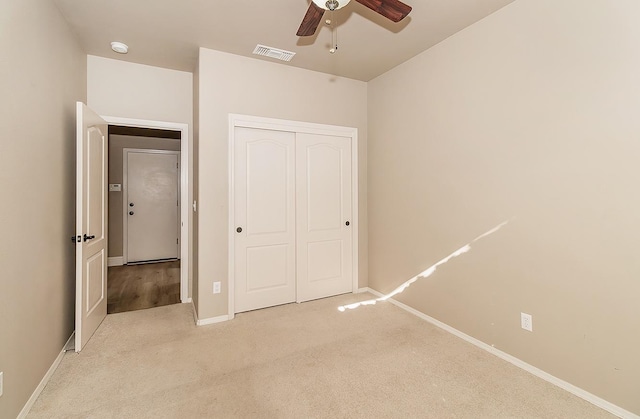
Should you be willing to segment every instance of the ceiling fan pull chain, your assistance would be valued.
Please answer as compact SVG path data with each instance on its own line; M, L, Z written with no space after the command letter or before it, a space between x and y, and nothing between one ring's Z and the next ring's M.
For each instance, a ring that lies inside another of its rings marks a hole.
M332 49L331 47L329 51L332 55L333 54L337 51L338 47L337 42L337 24L335 23L334 16L333 17L334 13L333 11L330 12L331 16L330 20L331 22L330 28L331 30L331 41Z

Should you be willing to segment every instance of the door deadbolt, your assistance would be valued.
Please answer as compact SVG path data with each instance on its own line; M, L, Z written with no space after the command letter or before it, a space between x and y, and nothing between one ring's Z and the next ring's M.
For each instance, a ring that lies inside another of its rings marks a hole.
M129 215L134 215L134 213L135 212L131 211L130 210Z
M132 203L129 203L129 206L132 207L134 206L134 203L130 202Z
M239 227L235 230L239 233L243 232L242 231L242 227Z

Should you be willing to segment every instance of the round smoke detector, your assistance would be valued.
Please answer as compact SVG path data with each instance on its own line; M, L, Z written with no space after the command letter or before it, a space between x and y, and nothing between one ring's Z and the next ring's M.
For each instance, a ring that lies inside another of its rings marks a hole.
M128 46L125 44L121 42L111 42L111 49L116 52L122 54L126 54L128 51Z

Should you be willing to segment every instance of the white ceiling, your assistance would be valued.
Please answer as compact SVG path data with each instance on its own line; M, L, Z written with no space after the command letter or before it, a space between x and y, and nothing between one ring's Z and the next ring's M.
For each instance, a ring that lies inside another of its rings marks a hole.
M402 0L414 8L409 16L396 25L354 1L335 13L334 20L338 22L338 52L330 55L331 30L323 25L312 37L297 37L296 32L308 7L310 0L119 0L54 0L88 54L185 71L193 71L200 46L221 51L273 61L269 58L252 55L255 45L261 44L297 53L291 62L285 64L365 81L372 79L515 0ZM122 41L130 46L129 54L123 56L110 51L110 41Z

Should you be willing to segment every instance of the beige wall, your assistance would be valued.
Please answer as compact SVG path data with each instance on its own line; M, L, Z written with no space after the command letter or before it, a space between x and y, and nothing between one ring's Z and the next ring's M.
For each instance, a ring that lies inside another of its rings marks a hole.
M124 135L115 135L113 134L109 136L109 166L108 183L123 184L123 152L124 148L168 150L180 151L180 140L172 139L134 136ZM108 238L108 257L119 257L123 256L123 191L109 191Z
M192 73L149 66L89 55L87 59L87 104L100 115L106 116L167 122L184 123L189 124L189 149L193 149L193 77ZM194 155L192 151L189 156L189 202L193 201L193 171ZM193 214L190 210L189 217L192 240L189 244L191 256L193 256ZM193 269L189 269L189 286L193 283ZM189 259L189 264L193 267L193 261Z
M360 286L366 286L367 276L366 154L367 142L366 111L366 83L286 66L273 62L243 57L201 48L199 60L199 218L199 295L198 314L201 319L227 314L228 300L228 233L228 114L233 113L300 121L355 127L359 130L360 191L359 195L360 243L359 267L360 271ZM222 293L214 295L211 291L213 281L222 281Z
M514 218L505 228L471 246L471 251L438 268L436 274L411 286L397 299L493 346L639 415L640 362L637 351L640 346L640 257L640 196L638 192L640 133L640 2L630 0L566 0L519 0L369 83L369 285L385 293L504 220ZM533 314L533 334L520 329L520 311Z
M198 313L199 278L198 274L199 260L199 251L198 247L199 233L199 220L197 208L197 204L199 201L199 194L198 196L199 185L197 173L199 172L199 115L199 94L200 90L199 83L199 66L197 63L193 75L193 123L194 127L193 134L193 155L195 156L193 160L193 200L196 204L196 211L193 212L193 237L192 272L193 281L192 282L192 290L191 294L196 313Z
M75 189L75 102L86 100L86 59L73 35L53 3L34 0L3 0L0 4L0 132L0 184L5 195L0 206L0 222L3 239L0 243L0 371L4 371L4 393L0 400L0 418L15 418L59 354L74 328L75 274L74 270L75 248L70 239L74 235Z
M187 123L192 131L193 107L193 78L192 73L138 64L95 56L87 55L87 104L100 115L170 122Z

